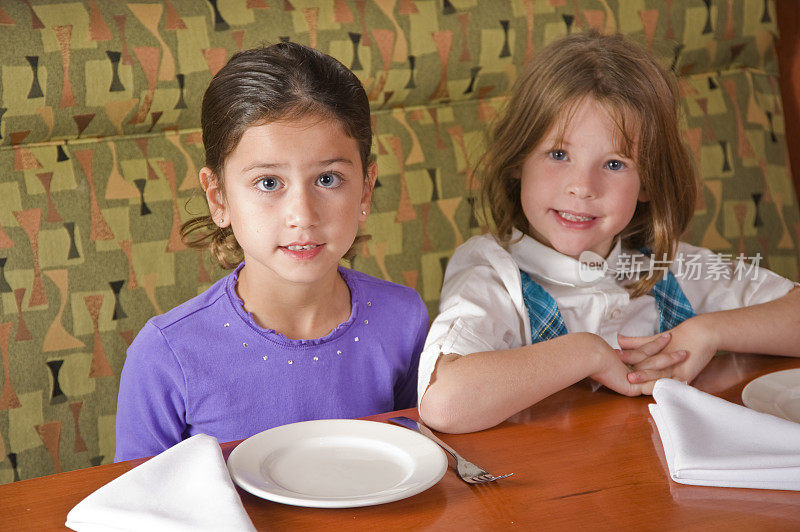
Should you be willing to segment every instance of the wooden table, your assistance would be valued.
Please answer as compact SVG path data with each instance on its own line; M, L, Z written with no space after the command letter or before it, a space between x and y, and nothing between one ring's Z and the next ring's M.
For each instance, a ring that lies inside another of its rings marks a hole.
M258 529L326 530L335 527L390 530L399 529L459 530L530 529L745 530L800 530L800 492L686 486L670 481L660 440L647 408L651 397L628 398L604 391L593 392L581 382L531 407L493 429L471 434L441 436L465 456L496 474L514 472L515 476L487 485L468 486L450 469L439 483L421 494L396 502L368 507L340 509L319 509L288 506L261 499L240 490L245 508ZM139 460L88 468L0 486L0 530L62 530L68 511L90 493L144 461ZM763 356L725 354L717 356L693 384L700 389L740 404L743 386L757 376L779 370L800 367L800 359ZM238 441L221 445L226 458ZM383 422L398 412L365 418ZM399 412L416 419L415 409Z

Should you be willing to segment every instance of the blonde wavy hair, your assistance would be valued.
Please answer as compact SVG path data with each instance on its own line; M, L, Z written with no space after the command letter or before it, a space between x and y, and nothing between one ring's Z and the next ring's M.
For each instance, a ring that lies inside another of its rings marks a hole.
M571 114L583 99L592 98L604 107L614 119L619 132L620 150L636 162L642 186L650 201L638 203L632 220L620 235L624 245L632 249L648 248L657 259L674 260L679 236L687 229L695 207L698 185L692 154L684 142L680 128L678 91L675 77L662 67L650 53L622 36L587 32L564 37L545 47L525 68L515 83L505 108L490 130L487 150L481 159L479 169L482 182L482 203L485 214L494 224L494 232L501 244L509 245L513 227L532 237L530 227L522 208L519 176L525 160L554 127L565 128ZM663 275L661 271L648 278L640 277L627 286L632 298L647 294Z

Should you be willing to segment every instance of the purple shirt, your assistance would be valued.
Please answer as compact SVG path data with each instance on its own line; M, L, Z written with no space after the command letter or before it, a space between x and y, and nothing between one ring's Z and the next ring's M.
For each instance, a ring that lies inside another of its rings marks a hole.
M206 292L147 322L129 348L121 377L116 418L116 461L154 455L197 433L213 435L221 442L238 440L279 425L312 419L360 417L415 406L418 359L428 330L428 311L416 291L345 268L338 269L350 289L352 306L351 317L323 338L296 341L256 324L234 290L240 267L211 286Z

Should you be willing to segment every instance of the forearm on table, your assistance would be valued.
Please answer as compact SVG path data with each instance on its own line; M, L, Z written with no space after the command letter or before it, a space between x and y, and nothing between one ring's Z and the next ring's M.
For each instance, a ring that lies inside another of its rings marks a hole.
M554 393L569 386L594 373L598 362L597 350L603 340L590 333L577 333L563 336L548 341L513 349L476 353L465 356L444 355L439 359L430 385L422 398L419 408L421 418L433 428L442 432L457 433L471 432L492 427L518 412Z
M699 316L707 322L706 328L717 337L718 350L725 351L792 356L800 356L800 288L796 287L783 297L769 302L738 309L716 312Z

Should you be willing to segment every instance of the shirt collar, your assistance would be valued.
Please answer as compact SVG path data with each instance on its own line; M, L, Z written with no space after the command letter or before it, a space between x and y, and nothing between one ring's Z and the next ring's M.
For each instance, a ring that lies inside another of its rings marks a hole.
M606 279L615 277L615 272L607 270L605 276L588 281L581 279L580 272L580 262L545 245L513 228L509 250L512 256L521 269L532 276L558 285L580 287L596 285ZM612 268L621 262L620 255L624 253L631 254L629 250L623 251L619 238L605 261ZM638 251L633 253L639 255Z

